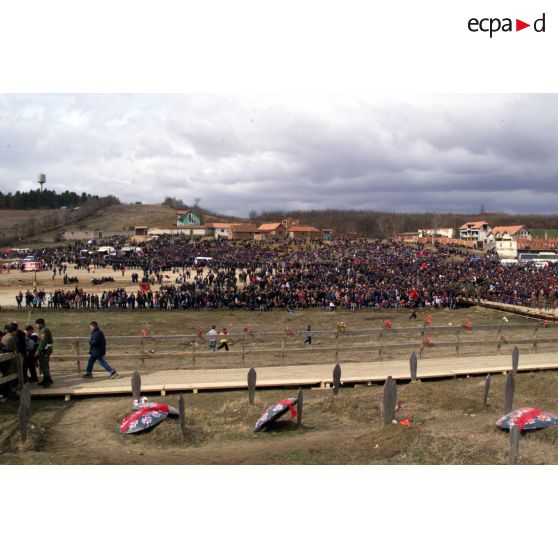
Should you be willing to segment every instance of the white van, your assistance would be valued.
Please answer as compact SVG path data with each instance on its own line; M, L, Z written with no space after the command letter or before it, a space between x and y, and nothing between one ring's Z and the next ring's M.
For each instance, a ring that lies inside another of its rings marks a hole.
M209 264L214 259L211 257L196 257L194 260L194 266L204 266Z
M139 254L142 254L143 252L141 248L139 247L138 247L125 246L120 249L121 253L126 254L131 252Z
M102 246L97 249L97 252L102 254L109 255L116 255L116 251L114 247L110 246Z

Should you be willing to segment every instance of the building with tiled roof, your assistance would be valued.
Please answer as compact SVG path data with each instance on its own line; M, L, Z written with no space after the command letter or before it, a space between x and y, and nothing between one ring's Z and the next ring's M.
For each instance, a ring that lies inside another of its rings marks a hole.
M322 231L314 227L310 226L304 226L296 225L288 228L288 237L295 239L322 239Z
M491 232L491 226L485 221L471 221L463 224L459 229L459 238L461 239L483 244L487 241Z
M268 240L284 238L287 236L287 229L284 224L279 222L280 223L264 223L259 226L255 235L255 240Z
M492 233L496 241L508 237L515 240L522 239L531 240L532 236L529 230L523 225L511 225L507 226L497 226L492 228Z

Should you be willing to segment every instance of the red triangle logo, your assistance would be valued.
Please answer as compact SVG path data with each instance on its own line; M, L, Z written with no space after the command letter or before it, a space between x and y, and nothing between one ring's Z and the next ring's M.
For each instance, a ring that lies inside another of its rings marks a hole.
M523 20L516 19L516 31L519 31L524 29L531 26L528 24L522 21Z

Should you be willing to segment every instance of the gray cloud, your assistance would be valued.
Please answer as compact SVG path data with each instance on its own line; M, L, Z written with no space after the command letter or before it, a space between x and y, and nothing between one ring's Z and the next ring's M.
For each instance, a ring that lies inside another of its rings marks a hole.
M167 194L189 201L201 196L203 205L225 213L247 215L251 209L340 208L363 208L408 211L477 211L481 204L493 211L558 213L558 95L457 95L378 98L361 96L314 97L193 95L0 95L0 186L3 191L33 188L37 173L46 172L49 187L116 195L124 201L160 202Z

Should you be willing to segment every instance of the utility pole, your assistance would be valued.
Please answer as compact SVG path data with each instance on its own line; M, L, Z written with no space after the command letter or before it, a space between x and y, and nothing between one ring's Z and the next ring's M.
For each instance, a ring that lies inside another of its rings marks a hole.
M41 193L43 190L43 186L46 182L46 174L42 173L41 172L38 176L37 181L39 184ZM36 262L34 262L33 277L33 286L35 289L37 285L36 266Z

